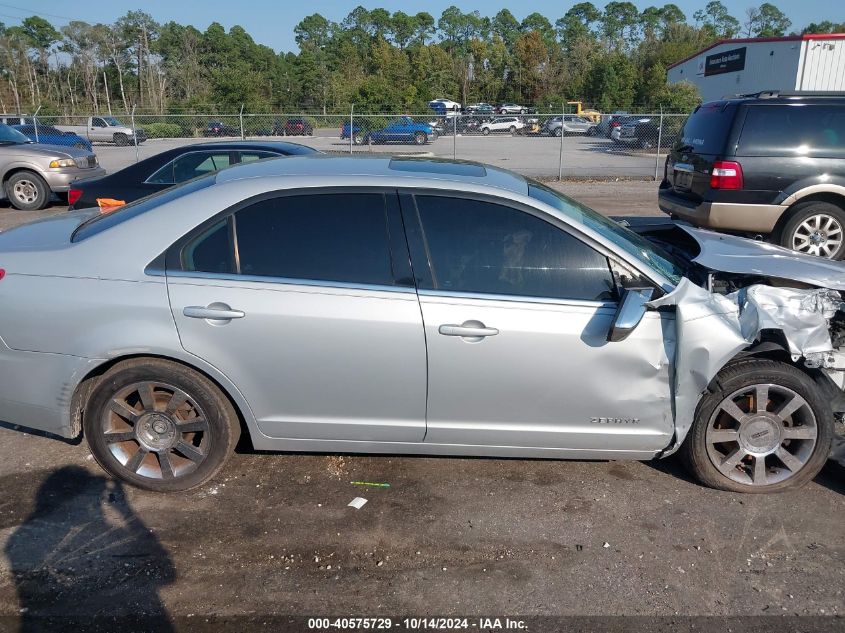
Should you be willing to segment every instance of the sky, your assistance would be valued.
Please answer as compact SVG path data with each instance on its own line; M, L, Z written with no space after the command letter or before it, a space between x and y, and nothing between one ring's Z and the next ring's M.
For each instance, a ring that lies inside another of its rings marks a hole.
M503 8L508 8L519 20L534 11L542 13L553 23L579 0L535 0L529 3L497 0L379 0L372 2L365 0L313 0L302 2L287 0L165 0L86 0L74 2L63 0L12 0L0 3L0 20L8 26L20 23L23 18L37 13L59 27L74 19L94 23L110 23L130 10L143 9L159 22L175 21L184 24L190 24L203 31L214 20L227 28L239 24L258 42L279 51L297 51L293 28L306 14L319 13L333 21L340 21L359 4L369 8L382 7L390 11L403 10L410 15L425 10L437 18L444 9L453 4L465 12L478 10L484 15L492 16ZM831 12L831 7L837 6L842 0L770 0L792 20L792 29L799 30L809 23L829 19L835 21L845 20L845 10ZM746 8L760 5L763 0L722 0L733 15L742 22ZM693 13L704 6L708 0L674 0L691 22ZM633 1L640 10L650 5L663 6L665 0ZM593 4L601 8L606 0L593 0Z

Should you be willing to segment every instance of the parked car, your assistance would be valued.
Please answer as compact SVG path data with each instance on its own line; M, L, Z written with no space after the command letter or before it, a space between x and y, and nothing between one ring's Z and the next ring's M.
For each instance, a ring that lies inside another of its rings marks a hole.
M667 148L672 146L677 140L677 133L667 127L661 131L659 121L650 120L643 122L639 122L632 124L627 124L620 127L618 141L620 143L647 149L655 148L660 143L661 148Z
M845 319L838 293L845 290L845 265L736 237L676 226L637 233L521 175L476 163L416 158L307 156L242 165L182 184L103 215L96 210L65 214L0 233L0 420L71 438L83 435L97 462L114 476L138 487L168 492L198 486L218 473L243 431L259 450L597 459L653 459L677 452L704 484L737 492L776 492L811 481L828 458L835 410L844 411Z
M494 133L499 133L506 132L511 134L515 134L525 126L524 122L517 117L496 117L490 121L484 122L481 126L481 130L482 134L487 135Z
M353 123L351 129L352 143L358 146L364 142L364 128L358 123ZM340 134L341 139L350 139L350 122L346 121L341 125Z
M364 132L363 143L381 144L386 143L412 143L418 145L423 145L436 139L437 134L431 124L423 122L415 122L411 117L401 116L388 123L384 128Z
M232 125L226 124L218 120L213 120L208 122L208 123L203 131L203 137L240 137L240 128Z
M467 106L465 110L465 114L470 114L478 116L489 116L491 117L496 114L496 109L491 104L483 103L478 103Z
M110 209L133 201L194 178L236 164L245 163L268 158L319 153L316 149L294 143L266 141L222 141L186 145L162 152L109 175L74 182L68 193L69 210L97 207L104 209Z
M648 123L651 121L651 117L634 116L621 116L611 120L611 129L610 138L615 142L621 144L625 144L625 141L621 140L622 135L622 131L625 126Z
M298 135L305 136L309 136L313 135L313 125L304 117L287 118L284 122L277 120L273 128L273 135L294 136Z
M769 93L707 103L696 108L685 123L679 139L667 157L664 178L659 190L659 205L663 211L699 226L765 237L770 241L800 252L838 260L845 258L845 93Z
M563 133L568 134L593 134L597 126L587 119L576 115L563 115L563 122L560 115L547 120L542 128L541 133L558 137Z
M25 210L40 210L47 206L53 193L64 198L72 183L79 179L104 174L105 170L99 167L96 155L89 150L63 146L36 144L20 132L7 125L0 124L0 180L3 185L3 194L16 209Z
M0 114L0 124L13 126L20 125L34 125L34 118L28 115L18 114Z
M462 108L460 103L447 99L439 98L433 100L428 103L429 108L435 111L439 116L446 117L451 117L460 113Z
M79 126L69 125L60 125L54 126L61 131L74 133L93 142L99 142L112 143L118 146L135 145L144 142L147 138L143 129L125 125L119 120L111 116L95 116L88 118L86 125Z
M504 103L499 106L497 110L499 114L527 114L530 110L525 106L513 103Z
M93 151L91 142L72 132L64 132L52 126L40 125L12 125L12 127L23 134L33 142L45 144L67 146Z
M604 118L604 117L599 127L608 138L612 138L614 130L622 125L634 122L637 118L625 113L615 113Z

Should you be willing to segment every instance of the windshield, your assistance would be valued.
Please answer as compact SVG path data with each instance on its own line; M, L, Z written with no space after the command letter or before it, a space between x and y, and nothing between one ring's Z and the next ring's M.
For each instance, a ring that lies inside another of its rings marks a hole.
M110 117L107 116L102 118L106 123L109 126L123 126L123 125L120 121L113 117Z
M683 266L669 254L641 236L610 219L558 192L538 182L529 180L529 196L547 204L560 211L573 220L590 228L648 267L658 272L676 286L685 274Z
M0 124L0 144L5 144L28 143L32 141L20 132L7 125Z

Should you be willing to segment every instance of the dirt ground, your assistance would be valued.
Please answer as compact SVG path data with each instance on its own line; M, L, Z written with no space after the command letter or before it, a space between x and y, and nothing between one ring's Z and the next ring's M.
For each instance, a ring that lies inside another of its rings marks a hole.
M832 465L802 491L771 496L739 495L706 489L689 479L675 459L646 463L265 454L242 447L212 483L185 494L158 495L124 487L108 479L92 461L85 446L34 434L0 424L0 630L84 630L97 624L101 630L308 630L307 619L288 624L287 616L376 615L564 616L567 620L531 620L529 630L562 630L573 625L572 616L616 616L587 622L578 630L845 630L845 471ZM564 191L610 214L653 210L654 183L564 183ZM21 216L3 209L0 218L6 227ZM388 489L353 485L353 481L390 483ZM359 511L346 505L358 495L368 501ZM662 616L658 622L633 616Z

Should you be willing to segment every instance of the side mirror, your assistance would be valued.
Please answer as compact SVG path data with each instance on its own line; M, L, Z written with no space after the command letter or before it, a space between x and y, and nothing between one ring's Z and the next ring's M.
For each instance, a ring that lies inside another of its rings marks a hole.
M624 290L622 298L618 305L607 339L610 342L617 342L626 339L641 321L647 310L646 304L653 298L654 288L632 288Z

